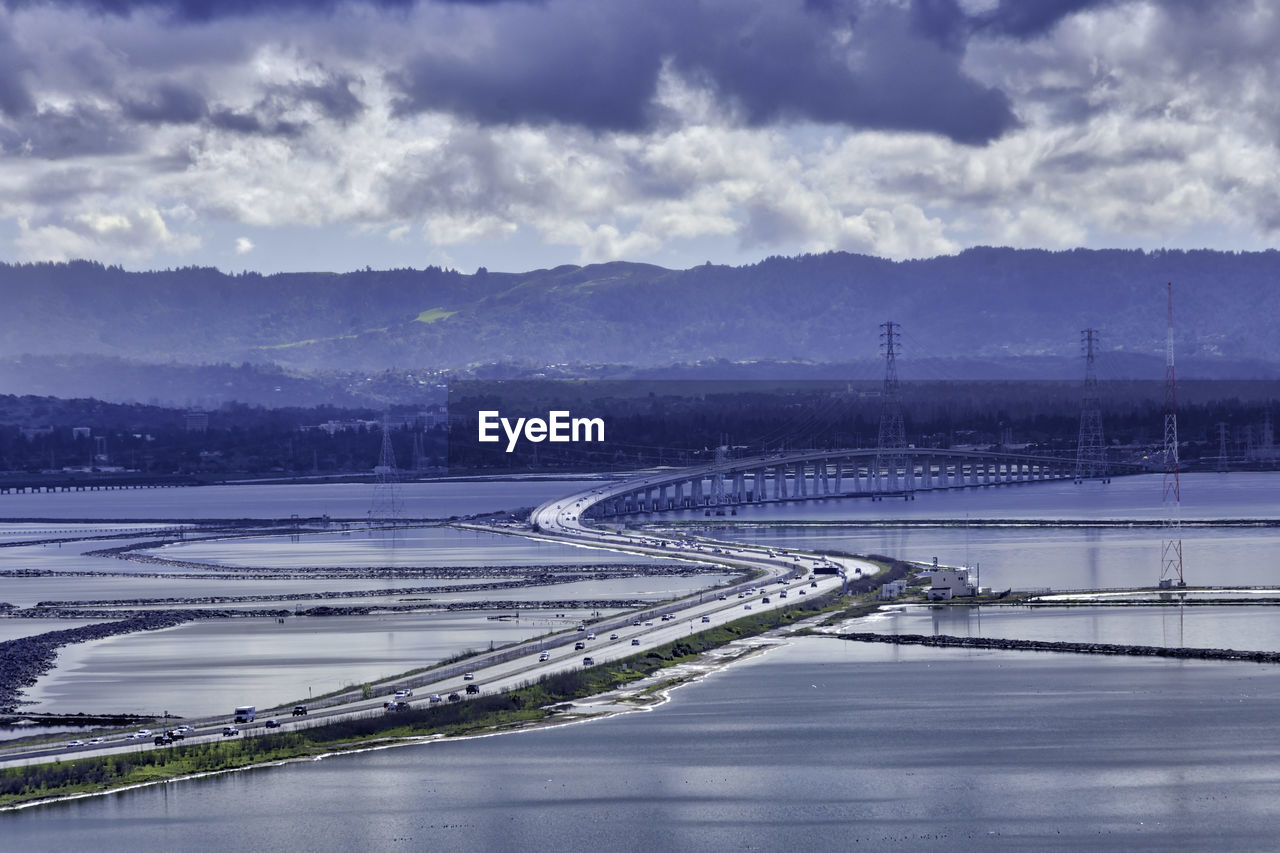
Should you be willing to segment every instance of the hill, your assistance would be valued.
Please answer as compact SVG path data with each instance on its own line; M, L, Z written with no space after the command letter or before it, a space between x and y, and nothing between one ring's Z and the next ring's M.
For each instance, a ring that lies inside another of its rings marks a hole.
M954 256L900 262L843 253L772 258L744 267L706 265L682 271L622 262L515 273L462 273L442 269L230 275L205 267L136 273L92 263L0 265L5 310L0 317L0 357L90 355L161 364L269 364L295 371L374 371L397 367L452 369L493 362L533 365L609 363L648 367L709 360L829 363L876 359L879 324L889 318L902 324L903 359L1077 359L1080 328L1100 328L1104 351L1156 359L1163 353L1166 281L1175 282L1179 358L1257 366L1280 365L1280 337L1273 328L1280 311L1280 252L1026 250L975 248Z

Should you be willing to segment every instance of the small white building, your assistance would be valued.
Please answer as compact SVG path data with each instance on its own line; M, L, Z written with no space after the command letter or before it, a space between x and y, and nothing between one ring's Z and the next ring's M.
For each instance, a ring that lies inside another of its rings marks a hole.
M928 600L948 600L958 597L974 596L977 591L976 585L969 580L969 570L965 568L937 568L930 571L931 585L926 592Z
M883 584L878 593L878 599L882 601L892 600L904 594L907 587L907 581L903 580L897 580Z

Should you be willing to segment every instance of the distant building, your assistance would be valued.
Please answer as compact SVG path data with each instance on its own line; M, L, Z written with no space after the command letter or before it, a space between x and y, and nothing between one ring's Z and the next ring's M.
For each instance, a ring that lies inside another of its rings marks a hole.
M82 438L91 438L91 427L76 427L72 429L72 440Z
M341 432L357 432L361 430L373 431L381 428L381 422L373 420L353 420L339 421L331 420L318 425L299 427L299 431L316 430L325 432L331 436Z
M186 431L203 433L207 431L209 424L209 414L201 410L191 410L186 412L184 418Z
M432 429L438 425L443 425L447 424L447 409L445 406L436 404L427 407L419 412L417 418L419 425L424 429Z
M904 579L886 583L881 586L878 595L878 599L882 601L892 600L906 593L907 583Z
M52 426L43 426L39 427L22 427L21 432L24 438L29 441L33 440L39 437L51 435L54 430Z
M930 570L931 586L926 592L928 600L948 600L958 597L975 596L977 591L976 585L969 580L969 570L965 568L938 568Z

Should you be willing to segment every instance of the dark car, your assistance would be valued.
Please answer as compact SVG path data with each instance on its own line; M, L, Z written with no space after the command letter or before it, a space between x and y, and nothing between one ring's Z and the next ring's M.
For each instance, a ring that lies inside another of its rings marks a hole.
M448 697L448 702L458 702L462 701L462 697L456 693L451 693Z
M308 715L308 709L306 705L296 705L292 710L292 716Z
M466 687L466 693L470 695L479 694L481 690L480 686L475 684L468 684Z
M277 728L281 725L276 719L270 719L265 722L265 728Z

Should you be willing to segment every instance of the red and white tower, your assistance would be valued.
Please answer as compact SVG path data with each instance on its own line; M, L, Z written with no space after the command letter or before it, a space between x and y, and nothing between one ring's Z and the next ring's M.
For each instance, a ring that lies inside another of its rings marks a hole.
M1162 551L1162 569L1159 584L1161 588L1186 587L1183 575L1182 543L1180 536L1180 492L1174 356L1172 285L1168 283L1168 314L1166 344L1166 404L1164 438L1163 502L1165 509L1165 535Z

